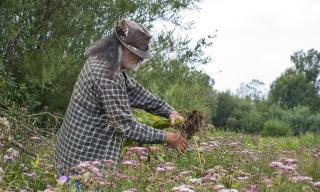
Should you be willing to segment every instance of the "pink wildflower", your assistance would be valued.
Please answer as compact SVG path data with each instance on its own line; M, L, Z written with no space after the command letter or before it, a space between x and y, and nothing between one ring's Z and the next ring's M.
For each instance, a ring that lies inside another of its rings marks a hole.
M156 171L159 172L164 172L171 171L175 169L175 165L174 164L170 162L167 162L163 164L157 166Z
M230 142L232 143L228 143L227 146L231 147L235 147L240 146L240 143L236 142Z
M139 166L139 162L135 160L126 160L122 162L122 165L130 166L131 167L135 167Z
M146 156L140 156L139 158L141 159L139 160L146 161L148 160L148 157Z
M320 181L316 182L314 182L313 185L315 187L319 189L320 189Z
M214 190L220 190L225 188L225 186L221 184L218 184L214 186Z
M173 187L172 189L172 192L195 192L193 189L193 187L188 185L183 184L177 187Z
M311 184L313 180L311 177L305 176L295 176L290 178L289 178L292 182L297 183L304 183Z
M242 154L247 155L251 155L255 154L251 151L247 149L245 149L239 152Z
M4 182L3 181L3 178L5 174L4 169L3 171L2 167L0 167L0 183Z
M189 179L189 183L190 182L194 184L201 184L202 182L202 178L194 178L190 177Z
M111 160L104 160L103 163L105 166L110 166L115 164L115 161Z
M42 139L36 136L34 136L29 139L34 140L40 140Z
M280 166L279 169L282 171L286 173L290 172L295 171L296 167L283 165L284 166Z
M0 119L0 123L3 124L6 129L10 129L10 124L7 118L5 117L1 118Z
M259 190L258 186L256 185L246 185L248 186L244 186L246 187L242 189L241 192L258 192Z
M127 149L127 153L130 154L144 155L148 155L147 154L149 151L149 149L145 147L131 147Z
M152 152L156 152L160 151L160 148L159 148L155 146L151 146L150 148L149 146L149 150Z
M272 161L269 165L270 168L279 168L284 165L282 164L284 163L274 161L273 163Z
M129 189L122 192L137 192L137 189L132 188L134 189Z
M286 158L282 158L279 160L283 162L287 165L293 165L297 163L299 161L295 159Z
M223 189L219 190L219 192L238 192L238 190L236 189Z
M203 179L207 181L217 181L219 177L219 175L215 173L210 173L206 175L205 175Z
M89 169L95 176L100 178L101 176L102 178L102 174L101 174L99 169L97 167L91 166Z
M6 152L6 153L3 157L3 159L5 162L10 161L12 161L18 158L19 156L19 152L12 148L9 148Z
M265 184L267 188L272 188L273 184L273 182L269 179L264 179L263 181Z
M46 189L42 192L53 192L55 191L48 189Z
M192 173L192 171L183 171L178 174L179 177L183 177Z
M92 164L90 165L97 167L101 165L101 162L99 161L93 161L89 163Z

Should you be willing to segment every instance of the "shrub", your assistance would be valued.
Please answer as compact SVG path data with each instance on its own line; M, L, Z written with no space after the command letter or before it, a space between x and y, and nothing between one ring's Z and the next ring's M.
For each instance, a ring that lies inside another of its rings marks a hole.
M227 125L227 121L233 112L236 106L236 102L235 98L231 93L227 91L228 92L223 92L218 94L217 100L217 104L216 108L215 113L212 118L212 120L213 124L217 127L223 127Z
M293 133L293 135L298 135L302 133L306 133L309 130L310 124L309 116L310 118L311 113L309 108L304 106L298 106L300 107L296 107L290 111L288 119L288 122Z
M240 131L246 133L260 133L263 126L263 123L265 120L261 112L257 109L256 105L249 100L245 99L245 100L241 99L237 99L236 101L236 105L232 113L229 117L226 124L229 129L236 131Z
M280 120L270 119L272 120L267 120L264 124L262 134L262 136L286 136L290 134L290 130L289 125L285 122Z
M309 131L313 132L314 133L320 133L320 115L319 113L317 114L311 115L309 119L310 123Z

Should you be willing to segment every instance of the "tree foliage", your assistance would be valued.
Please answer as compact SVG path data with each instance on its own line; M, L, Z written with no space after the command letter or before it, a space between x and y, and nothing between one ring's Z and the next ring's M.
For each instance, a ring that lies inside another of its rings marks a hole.
M101 1L103 0L87 1L72 0L66 1L62 0L54 1L45 0L35 1L6 1L1 1L0 36L0 52L1 60L8 70L16 79L17 83L23 83L40 102L38 111L47 106L50 111L64 111L69 101L76 78L86 59L85 50L91 43L112 32L112 28L120 19L125 18L137 21L150 28L154 27L153 22L157 20L167 21L181 26L181 17L179 13L183 10L196 7L197 0L173 0L157 1L137 0ZM175 99L172 92L182 90L188 86L188 89L194 89L194 93L202 94L202 98L206 98L205 94L211 89L211 80L209 76L194 69L193 64L198 63L204 64L209 62L209 57L203 56L203 48L212 45L201 38L194 48L189 48L190 40L184 38L174 39L171 33L163 32L154 42L152 46L156 55L148 64L153 65L144 69L145 74L140 73L137 78L141 80L143 85L172 102L178 107L186 106ZM194 97L188 98L186 93L179 94L189 101L188 107L204 105L199 103L205 100L196 101ZM154 79L153 83L147 79ZM193 84L190 88L191 78ZM155 73L161 78L156 78Z
M320 53L313 49L311 49L306 53L302 51L296 52L290 57L295 66L286 70L283 74L272 83L271 88L269 94L269 98L271 102L291 109L300 105L309 107L313 110L319 110L320 103L319 92L318 78L319 74L320 60Z

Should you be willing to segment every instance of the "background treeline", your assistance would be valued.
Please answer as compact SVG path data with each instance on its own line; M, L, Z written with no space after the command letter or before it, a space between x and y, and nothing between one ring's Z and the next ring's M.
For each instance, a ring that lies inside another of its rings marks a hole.
M68 104L75 81L87 57L85 51L92 43L111 33L114 25L122 18L128 18L138 21L152 30L154 37L151 45L153 57L144 64L137 73L130 74L148 89L172 105L182 113L192 109L198 109L204 112L207 122L211 122L217 127L235 131L269 135L276 135L297 134L309 131L318 132L320 123L319 112L319 67L320 53L316 50L294 52L291 59L295 66L286 71L274 81L268 93L261 90L262 82L255 80L247 84L242 84L237 93L223 92L218 92L212 88L214 80L204 72L197 70L197 66L207 64L211 61L211 57L205 54L205 49L214 47L214 34L210 34L206 37L196 40L192 40L179 35L179 31L187 29L193 25L183 22L181 14L188 9L196 9L198 0L168 0L160 1L138 0L121 0L115 1L107 0L68 0L13 1L5 0L0 2L0 108L5 109L22 108L30 114L44 114L48 112L62 116ZM49 126L58 128L57 118L46 116L35 122L43 126ZM170 23L170 30L155 26L157 22Z
M242 84L236 94L226 92L218 93L216 105L214 106L212 120L216 126L226 129L234 131L257 134L277 136L283 136L291 134L296 135L308 132L320 132L319 81L320 55L318 51L312 49L306 52L302 51L295 52L290 58L294 66L289 68L278 77L272 84L268 93L263 91L263 83L257 80L253 80L247 84Z

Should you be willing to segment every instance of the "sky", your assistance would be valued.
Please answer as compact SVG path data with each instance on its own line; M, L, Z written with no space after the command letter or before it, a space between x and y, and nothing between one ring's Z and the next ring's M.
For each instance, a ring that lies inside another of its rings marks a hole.
M291 62L290 57L295 51L304 50L306 51L312 48L320 50L320 0L205 0L197 4L201 10L188 10L184 16L184 22L194 21L194 28L181 33L195 40L200 38L209 34L216 34L217 36L213 41L213 46L205 51L212 57L212 62L199 68L211 76L215 81L214 88L220 91L230 90L235 93L240 86L240 83L249 83L253 78L265 83L265 88L268 90L272 82L278 77L288 68L294 65Z

